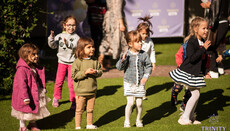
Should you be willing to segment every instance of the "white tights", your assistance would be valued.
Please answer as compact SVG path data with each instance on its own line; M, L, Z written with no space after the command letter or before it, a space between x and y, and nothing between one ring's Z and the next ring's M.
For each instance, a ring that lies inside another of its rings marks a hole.
M200 89L191 89L189 88L191 92L191 96L186 105L186 107L182 117L184 120L184 121L188 121L187 122L192 119L197 105L199 99L200 93Z
M125 110L125 123L130 123L130 117L132 110L132 108L134 104L134 103L136 99L136 103L137 115L136 121L141 121L142 106L142 97L127 96L127 104Z

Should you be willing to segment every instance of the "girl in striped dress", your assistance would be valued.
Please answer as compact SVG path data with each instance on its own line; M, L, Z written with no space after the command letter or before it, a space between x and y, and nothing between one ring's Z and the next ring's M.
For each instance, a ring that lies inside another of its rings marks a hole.
M186 51L186 57L180 67L170 72L169 74L173 81L186 87L191 91L191 95L192 95L188 101L184 112L182 116L179 118L178 123L182 125L199 124L201 124L201 122L197 121L194 116L194 112L196 108L200 94L200 88L205 87L206 85L204 79L204 74L206 74L207 64L206 65L207 58L206 51L211 44L209 40L204 41L207 37L208 31L208 23L205 19L200 17L197 17L192 20L190 27L190 32L189 36L185 38L185 41L188 40Z
M152 71L152 64L149 57L147 53L142 50L141 51L142 45L141 38L140 34L136 31L130 31L127 36L127 40L129 48L127 52L123 54L117 63L116 66L118 70L124 70L125 74L124 75L124 94L127 98L127 104L125 110L125 118L124 127L130 127L130 117L134 103L136 102L137 114L136 123L136 127L143 127L143 125L141 121L142 105L143 98L145 95L146 91L144 87L144 86L150 75Z

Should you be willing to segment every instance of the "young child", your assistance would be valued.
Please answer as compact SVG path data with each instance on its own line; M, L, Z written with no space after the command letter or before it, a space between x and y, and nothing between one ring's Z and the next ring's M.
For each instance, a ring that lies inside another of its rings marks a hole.
M121 56L119 60L116 64L117 69L120 70L124 70L124 94L127 98L127 104L125 110L125 118L124 127L128 128L129 126L130 128L130 117L135 100L136 102L137 114L136 123L136 127L143 127L142 120L141 122L142 104L142 99L145 95L146 92L144 87L146 82L148 79L152 71L152 64L147 53L142 50L141 51L142 45L141 38L140 34L136 31L130 31L127 36L127 43L128 41L129 50L122 55Z
M190 31L193 32L184 40L189 39L187 44L186 53L186 57L182 64L181 63L180 67L174 70L169 73L170 77L177 83L182 85L188 88L191 92L191 96L188 101L185 110L183 114L178 121L179 124L184 125L197 124L201 124L201 122L197 121L194 115L194 112L196 108L200 94L200 88L205 87L206 85L204 80L204 76L206 68L206 62L207 56L205 52L211 44L209 40L208 40L204 42L204 41L207 37L208 31L208 23L205 19L200 17L197 17L192 20L190 27Z
M71 67L74 60L74 49L76 48L77 42L79 39L79 37L75 32L77 24L76 18L72 16L68 16L64 19L63 24L63 32L59 34L56 36L54 36L54 32L52 30L50 35L48 38L48 45L53 49L59 48L58 49L57 55L58 59L58 67L57 71L55 84L54 88L53 103L52 102L53 107L58 107L59 105L59 99L61 99L62 89L67 69L68 71L68 84L70 97L70 101L72 102L70 110L75 110L76 106L75 100L75 96L73 88L73 81L71 77Z
M101 76L102 74L102 69L100 64L97 60L97 59L93 57L95 49L94 48L94 43L92 39L87 37L84 37L79 39L75 53L76 58L72 65L71 71L71 75L74 81L74 89L76 96L76 102L77 104L75 118L75 129L81 129L81 123L82 115L84 111L85 107L85 103L86 104L87 118L87 124L86 129L97 129L97 125L93 125L93 113L96 96L97 87L97 83L96 78Z
M140 18L137 19L144 21L138 25L136 30L138 31L141 36L142 40L141 42L143 43L142 46L142 50L148 53L149 56L153 67L152 69L155 70L156 68L156 64L155 66L156 61L155 54L154 44L151 38L149 37L150 33L153 34L152 29L151 31L152 25L152 24L149 20L153 17L148 16L144 16L146 17Z
M47 108L46 106L48 102L50 99L45 95L46 91L45 84L45 72L43 67L39 66L38 62L39 58L38 56L39 50L34 44L25 44L20 48L19 53L19 55L20 59L18 60L16 68L17 70L15 75L13 84L12 103L11 102L12 110L11 115L16 118L20 120L20 126L19 131L27 131L28 129L38 131L40 130L37 128L35 120L40 119L41 119L50 115L50 113ZM26 128L26 121L30 121L28 126Z
M149 20L153 17L147 16L146 16L142 18L141 17L137 19L144 21L142 22L138 25L136 30L138 31L141 36L142 39L141 43L142 41L142 50L146 52L149 55L153 68L151 69L155 70L156 68L156 64L155 66L156 61L155 54L154 44L151 38L149 37L150 33L153 34L152 29L151 31L152 25L152 24ZM144 95L143 100L147 100L147 97L145 96Z

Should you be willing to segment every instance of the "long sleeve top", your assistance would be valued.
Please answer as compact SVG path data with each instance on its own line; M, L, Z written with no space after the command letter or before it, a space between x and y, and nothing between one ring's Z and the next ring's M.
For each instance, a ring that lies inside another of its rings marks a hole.
M143 43L142 45L142 49L143 51L144 49L145 53L146 51L149 56L152 63L156 63L155 53L154 44L152 40L150 39L152 38L146 38L146 40L141 42Z
M73 34L63 33L61 33L54 37L49 36L48 39L48 46L49 44L50 48L55 49L57 48L58 50L57 52L58 62L64 64L72 64L75 59L74 51L77 45L77 43L80 37L75 33Z

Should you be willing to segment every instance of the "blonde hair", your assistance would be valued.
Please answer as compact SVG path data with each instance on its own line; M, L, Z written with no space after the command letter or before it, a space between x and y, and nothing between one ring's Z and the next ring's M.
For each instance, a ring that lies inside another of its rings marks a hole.
M87 45L92 44L90 45L94 45L94 43L93 39L92 39L88 37L83 37L79 39L77 43L77 46L75 50L75 56L81 60L81 58L82 60L85 55L84 49Z
M30 54L31 56L33 52L37 51L39 54L39 49L36 45L29 43L24 44L19 50L18 53L19 57L25 61L30 67L32 64L29 60L28 57Z
M208 21L206 19L198 16L194 18L191 22L189 28L189 34L186 38L185 36L184 42L188 41L188 40L191 36L195 35L194 27L195 28L196 28L200 26L201 22L206 21Z
M149 21L152 17L149 16L151 15L147 15L144 17L139 17L139 19L138 17L139 21L144 21L142 22L137 26L136 30L139 32L142 30L146 30L146 31L148 34L149 36L151 32L152 35L153 33L152 29L151 31L152 25L153 24Z
M128 32L126 39L129 47L129 44L133 44L135 42L139 42L141 39L141 37L138 31L132 31Z

